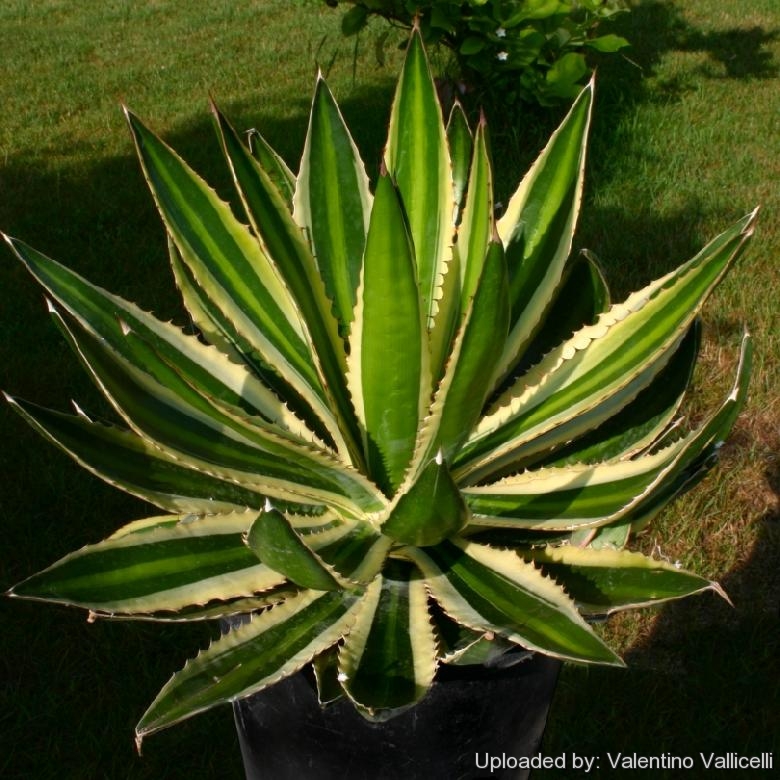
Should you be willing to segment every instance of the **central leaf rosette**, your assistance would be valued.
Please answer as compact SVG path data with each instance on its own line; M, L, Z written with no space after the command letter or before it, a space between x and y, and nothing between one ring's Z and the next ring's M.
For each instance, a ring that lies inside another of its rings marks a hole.
M437 544L463 530L467 524L469 516L468 508L440 453L422 471L409 489L401 494L391 506L387 519L381 525L382 532L398 542L416 546L429 546Z

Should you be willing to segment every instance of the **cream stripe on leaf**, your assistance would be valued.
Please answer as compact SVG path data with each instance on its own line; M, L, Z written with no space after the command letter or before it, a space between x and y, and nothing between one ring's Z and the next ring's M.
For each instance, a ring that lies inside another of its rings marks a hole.
M543 530L571 530L585 526L598 526L646 512L648 505L664 505L677 491L677 486L686 482L714 455L730 430L745 400L750 371L751 357L750 338L745 336L735 382L726 400L698 429L660 450L628 460L618 459L604 463L535 469L505 478L487 486L464 488L463 493L472 514L472 526L529 528Z
M116 350L136 365L147 366L152 355L138 343L139 350L133 350L134 344L126 339L128 329L137 333L168 361L175 362L179 373L213 397L261 417L285 430L289 430L304 441L313 439L311 433L289 412L281 401L243 367L232 362L215 348L205 345L194 336L188 336L171 324L160 321L134 304L93 285L75 273L16 239L5 237L13 251L34 277L54 299L94 335L105 340Z
M504 354L495 378L498 383L522 356L531 339L538 329L560 283L571 248L582 197L586 151L593 99L593 84L592 80L577 99L564 120L510 199L505 212L498 223L498 232L507 252L510 280L511 324Z
M743 336L735 379L729 394L717 412L710 416L703 425L685 437L683 450L674 463L662 473L657 481L631 507L627 517L631 518L633 530L639 530L675 496L697 483L711 467L717 458L719 451L746 402L752 365L752 340L747 331Z
M626 459L647 450L657 442L673 427L687 389L690 383L700 347L701 333L700 321L696 319L667 365L656 377L649 386L615 416L582 437L561 448L548 458L541 461L543 465L560 466L600 462L620 457Z
M481 123L474 140L459 127L458 112L454 107L449 121L455 124L447 129L450 143L455 143L456 148L451 150L453 155L463 155L470 150L474 159L453 159L453 176L458 212L457 242L453 245L443 278L439 303L430 336L431 372L435 384L444 373L452 359L451 355L455 347L453 342L458 330L463 328L463 319L473 299L494 229L492 183L484 127ZM465 177L461 183L457 177Z
M161 450L135 434L114 426L91 421L82 414L78 416L63 414L6 395L6 400L40 433L62 449L83 467L110 484L168 511L206 513L233 511L245 507L259 509L264 505L265 497L260 493L187 466L173 458L163 454ZM306 507L289 505L299 511Z
M274 439L270 433L265 433L261 441L259 432L234 427L229 417L212 415L192 404L173 390L129 365L86 332L76 333L77 323L63 324L63 330L101 390L136 432L174 458L184 459L189 466L200 468L220 478L257 489L266 494L285 501L335 506L352 515L360 514L359 503L366 499L367 507L382 508L381 498L371 491L365 493L365 483L334 463L330 464L315 450L306 451L283 438ZM359 491L350 498L353 486Z
M445 459L450 460L459 449L478 420L490 388L490 369L500 353L507 333L509 313L506 282L507 276L505 257L500 243L494 242L489 245L479 279L479 284L465 311L460 331L456 337L445 375L438 391L432 414L439 413L436 446L442 448Z
M463 494L473 515L471 523L475 526L529 528L543 530L566 530L608 522L628 507L632 500L645 491L683 448L680 444L654 455L628 461L621 461L589 466L541 469L523 472L517 476L504 479L487 486L465 488Z
M164 623L186 623L218 620L253 614L279 604L298 593L299 589L288 582L249 597L240 597L219 601L213 601L203 606L199 605L184 607L175 612L161 611L147 613L142 612L126 615L121 613L105 612L90 610L88 621L107 620L112 622L133 621Z
M210 343L214 345L231 361L246 367L278 402L282 409L280 413L285 427L298 434L301 439L319 444L326 441L328 446L336 449L336 440L322 419L315 414L311 406L265 359L209 299L193 278L170 236L168 241L171 266L176 283L182 295L184 304L191 316L194 324ZM331 429L336 423L332 419Z
M590 253L583 251L577 258L569 262L560 286L557 291L542 324L525 350L521 359L515 366L507 382L514 380L540 361L547 354L583 327L594 324L600 315L607 311L611 305L610 294L604 277L598 265Z
M250 152L257 162L266 172L284 199L290 209L292 208L296 179L284 160L270 145L257 129L252 129L247 132L247 141Z
M340 521L337 528L303 537L306 544L316 553L319 558L334 570L341 578L353 583L369 583L380 571L393 545L393 539L380 534L366 522ZM300 531L300 525L296 523L296 530Z
M494 216L493 176L487 141L487 128L483 117L478 125L474 141L465 203L458 231L457 245L461 259L461 307L464 311L476 292L489 246L492 241L498 241Z

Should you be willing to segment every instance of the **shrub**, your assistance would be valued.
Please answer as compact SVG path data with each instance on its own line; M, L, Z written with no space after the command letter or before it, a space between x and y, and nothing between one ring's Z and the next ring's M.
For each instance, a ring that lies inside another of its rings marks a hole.
M520 101L537 102L543 105L572 100L590 75L589 54L594 52L611 53L626 47L629 42L613 33L601 34L602 23L628 10L625 0L452 0L341 0L353 6L343 16L342 31L349 37L364 29L371 16L379 16L395 24L410 28L417 19L426 44L442 45L452 51L457 70L457 77L466 87L478 91L480 102L493 98L503 105L512 105ZM327 5L336 6L339 0L326 0Z

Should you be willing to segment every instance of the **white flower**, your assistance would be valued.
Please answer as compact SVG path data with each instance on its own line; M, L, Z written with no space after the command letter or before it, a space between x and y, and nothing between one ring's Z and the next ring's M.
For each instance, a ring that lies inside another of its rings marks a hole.
M498 38L505 38L506 36L506 29L502 27L500 27L496 29L495 34Z
M502 51L497 53L497 59L502 62L507 60L508 56L508 52L504 51Z

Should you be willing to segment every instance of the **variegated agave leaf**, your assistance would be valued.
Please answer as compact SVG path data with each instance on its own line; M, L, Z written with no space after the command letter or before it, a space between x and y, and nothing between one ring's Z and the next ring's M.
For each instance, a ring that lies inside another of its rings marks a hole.
M621 664L590 626L588 617L721 588L698 576L623 548L631 534L708 469L745 400L752 350L746 334L735 382L725 401L695 430L680 432L677 416L698 353L698 319L704 302L739 255L753 230L755 212L740 220L682 266L618 303L611 303L603 276L591 256L569 257L581 199L594 85L586 87L496 222L485 122L472 133L459 106L444 124L420 35L414 32L395 96L381 172L372 189L358 150L321 75L317 80L301 166L296 176L255 130L247 147L216 106L213 110L219 141L245 213L237 216L181 158L130 112L126 112L142 168L167 231L173 276L199 335L190 335L87 281L14 238L7 243L45 291L55 323L119 417L110 424L5 397L32 426L91 472L162 510L62 559L13 588L9 595L81 606L93 617L151 620L198 620L250 615L171 678L137 726L138 739L217 704L257 692L313 661L323 701L346 695L366 718L384 719L420 700L433 683L439 663L489 658L516 646L581 663Z

